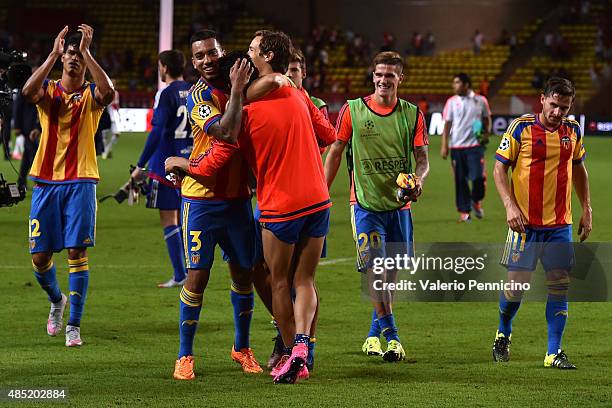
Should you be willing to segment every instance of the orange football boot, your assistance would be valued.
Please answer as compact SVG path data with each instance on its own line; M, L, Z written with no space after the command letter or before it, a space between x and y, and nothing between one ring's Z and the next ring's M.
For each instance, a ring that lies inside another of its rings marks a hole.
M233 345L232 347L231 356L234 361L241 364L242 368L245 373L259 373L263 372L263 371L256 359L251 348L244 348L237 352Z
M179 380L191 380L195 379L194 368L194 361L192 356L184 356L177 360L176 360L174 373L173 374L173 378Z

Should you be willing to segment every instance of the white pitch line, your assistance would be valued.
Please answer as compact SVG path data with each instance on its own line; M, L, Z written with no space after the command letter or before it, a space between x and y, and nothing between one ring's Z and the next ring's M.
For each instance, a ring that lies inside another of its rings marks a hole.
M340 264L345 263L349 263L349 261L353 261L354 263L355 258L340 258L336 259L325 259L319 262L319 265L324 265L322 266L329 265Z

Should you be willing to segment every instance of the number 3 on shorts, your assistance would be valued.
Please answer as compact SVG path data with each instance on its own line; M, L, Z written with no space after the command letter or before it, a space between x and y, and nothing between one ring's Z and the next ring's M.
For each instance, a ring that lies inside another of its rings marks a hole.
M191 251L198 251L202 246L201 240L200 239L201 231L190 231L191 241L193 245L191 249Z
M40 224L38 220L36 219L31 219L30 222L30 237L32 238L39 237L41 234L39 230L40 228Z

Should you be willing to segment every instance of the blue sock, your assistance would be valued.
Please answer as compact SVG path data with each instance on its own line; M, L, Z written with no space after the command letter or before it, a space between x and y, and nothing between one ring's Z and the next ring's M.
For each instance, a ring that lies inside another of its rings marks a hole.
M510 292L501 292L499 299L499 322L498 331L504 334L504 336L509 337L512 332L512 321L518 310L520 306L521 302L521 296L514 296L514 298Z
M381 333L381 328L379 323L377 314L375 309L374 309L372 314L372 318L370 330L368 334L368 337L380 337Z
M383 334L388 342L392 340L400 341L398 334L398 330L395 324L394 317L392 313L379 318L378 321L381 328Z
M184 253L180 226L174 225L164 228L164 237L171 262L174 269L174 280L178 282L182 281L185 277L186 272L185 267Z
M568 313L568 304L567 295L569 287L569 277L563 277L556 280L547 280L548 291L548 295L546 307L546 317L548 329L548 354L557 354L561 348L561 342L567 319Z
M199 319L199 317L202 306L203 293L194 293L189 291L183 287L180 294L180 321L179 325L180 343L178 357L179 359L184 356L193 356L193 342Z
M294 344L296 345L301 344L307 345L308 347L310 340L310 336L305 334L297 333L295 336Z
M312 366L314 362L314 357L316 342L316 338L314 337L310 337L308 345L308 350L307 365Z
M236 284L232 283L230 295L233 307L235 332L234 347L236 351L250 347L250 342L249 338L251 321L254 307L254 294L252 286L249 290L239 290Z
M56 269L53 261L50 261L49 264L42 268L38 268L33 264L34 273L37 280L42 289L45 290L48 295L48 299L53 303L58 303L61 299L61 292L56 276Z
M80 326L80 322L82 317L88 288L89 274L88 257L84 257L76 260L68 260L69 268L69 288L70 310L70 315L68 325L76 326Z

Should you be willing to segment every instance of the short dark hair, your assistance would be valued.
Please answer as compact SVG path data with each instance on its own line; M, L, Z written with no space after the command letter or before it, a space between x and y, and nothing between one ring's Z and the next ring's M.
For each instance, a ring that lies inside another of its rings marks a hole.
M253 71L248 83L249 85L255 80L259 77L259 73L248 54L242 51L233 51L219 58L218 62L219 70L218 79L224 83L231 88L230 71L235 62L241 59L246 59Z
M279 73L286 73L293 48L291 40L288 35L283 32L279 31L260 30L255 33L255 37L261 36L261 38L259 46L261 55L272 51L274 55L272 59L269 63L273 71Z
M180 77L183 73L185 64L185 60L184 56L182 52L177 50L165 50L160 53L158 57L159 61L163 66L167 67L169 75L174 78Z
M546 81L543 92L544 96L550 96L554 94L557 94L561 96L571 96L573 99L575 96L575 87L572 81L568 79L556 76L552 76Z
M217 39L217 34L214 30L204 29L206 30L202 30L198 31L191 35L190 40L190 45L198 41L202 41L213 38L213 39Z
M373 60L373 64L374 68L379 64L387 65L400 66L400 72L403 71L405 65L403 60L400 54L396 52L392 51L385 51L377 54Z
M463 83L468 85L468 87L471 87L472 86L472 82L470 77L468 74L461 72L462 73L455 74L452 79L457 78Z
M302 51L298 48L293 48L289 62L290 63L298 63L300 67L303 72L306 72L306 64L305 57Z
M71 45L78 50L79 50L81 41L82 39L82 33L80 32L75 32L67 37L65 40L64 44L64 48L63 52L66 53L68 49Z

